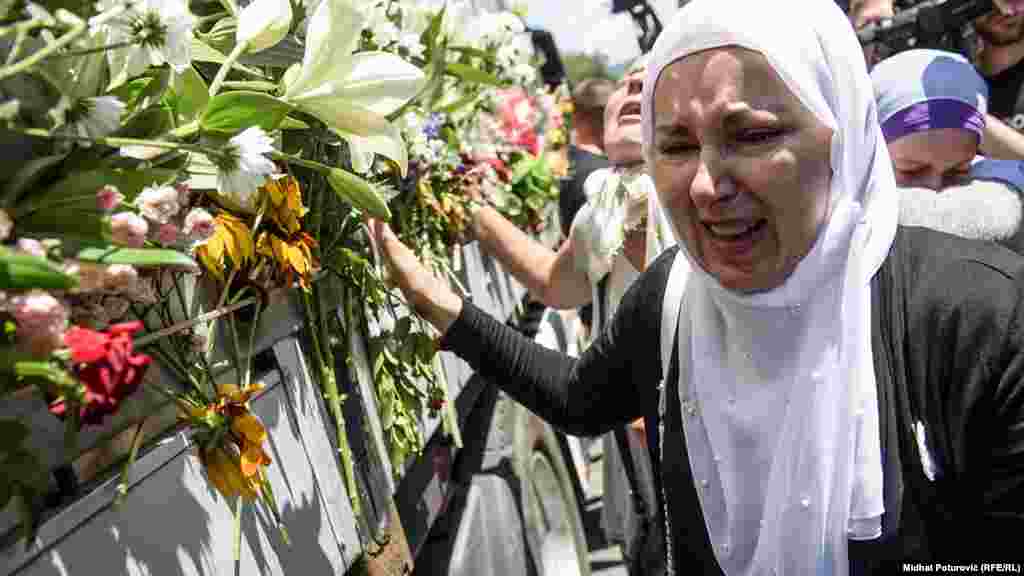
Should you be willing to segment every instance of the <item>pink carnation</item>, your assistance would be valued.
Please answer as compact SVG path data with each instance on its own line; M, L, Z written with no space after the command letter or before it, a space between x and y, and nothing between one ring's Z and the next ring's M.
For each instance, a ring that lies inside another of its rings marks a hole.
M157 237L159 242L164 245L171 245L176 242L178 235L178 229L174 224L166 223L167 224L162 224L158 230Z
M136 248L143 246L148 232L148 225L145 219L132 212L123 212L112 215L110 220L112 236L115 243Z
M193 208L186 216L182 233L193 242L203 242L213 235L215 228L214 218L209 212L201 208Z

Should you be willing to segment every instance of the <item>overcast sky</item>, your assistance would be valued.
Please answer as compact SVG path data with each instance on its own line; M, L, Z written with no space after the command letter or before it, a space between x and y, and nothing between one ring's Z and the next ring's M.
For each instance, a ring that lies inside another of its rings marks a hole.
M640 53L636 39L637 30L628 14L610 15L610 0L528 0L528 21L530 25L547 29L554 35L561 53L585 52L590 53L597 51L603 52L608 56L610 65L620 63ZM676 8L678 0L650 0L664 26Z

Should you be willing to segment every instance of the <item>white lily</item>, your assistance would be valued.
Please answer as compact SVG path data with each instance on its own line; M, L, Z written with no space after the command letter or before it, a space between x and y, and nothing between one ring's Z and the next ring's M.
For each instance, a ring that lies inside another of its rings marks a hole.
M286 75L285 100L318 118L348 142L352 156L353 168L360 172L368 171L375 153L384 156L398 163L402 174L406 174L408 161L406 148L398 130L386 117L407 102L420 91L426 80L422 70L397 56L383 52L368 52L354 53L367 20L348 0L333 0L319 3L309 21L304 57L300 70Z
M245 43L247 52L258 52L274 46L284 38L290 27L293 15L290 0L255 0L239 12L236 36L236 42L240 44Z

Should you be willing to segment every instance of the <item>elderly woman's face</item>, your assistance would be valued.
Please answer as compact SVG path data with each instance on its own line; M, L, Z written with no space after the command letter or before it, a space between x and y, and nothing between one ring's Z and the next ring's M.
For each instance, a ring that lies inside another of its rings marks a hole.
M659 195L691 255L726 288L742 292L764 291L781 285L814 244L820 227L828 218L831 171L829 161L832 130L817 120L792 94L761 54L732 46L692 54L666 67L659 78L654 96L653 176Z
M978 138L976 134L967 130L956 128L919 131L908 134L888 143L888 147L892 160L897 184L902 187L915 187L926 188L937 191L962 181L970 170L970 163L978 152Z

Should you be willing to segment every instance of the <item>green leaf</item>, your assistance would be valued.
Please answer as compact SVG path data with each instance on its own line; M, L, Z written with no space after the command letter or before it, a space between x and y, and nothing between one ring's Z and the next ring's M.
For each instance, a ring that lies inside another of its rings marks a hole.
M522 180L534 169L535 160L527 160L523 159L514 166L513 173L510 179L510 184L515 185L517 184Z
M66 290L77 286L77 280L61 271L45 259L24 254L19 254L5 248L0 248L0 290L25 290L35 288L58 290Z
M164 249L131 248L109 245L107 246L91 246L80 249L73 257L81 261L106 264L125 264L140 267L173 266L178 267L196 268L197 265L193 259L186 254L175 250Z
M302 130L309 129L309 125L305 123L290 116L287 116L282 122L279 127L280 129L285 130Z
M171 70L169 66L165 66L155 69L152 79L130 105L134 108L139 109L148 107L153 104L159 102L168 88L171 80Z
M474 93L470 93L465 95L452 103L441 107L438 111L446 114L450 114L474 102L478 98L478 94Z
M89 242L99 242L109 239L109 221L106 215L94 209L84 209L80 206L61 206L58 208L50 207L33 211L17 218L17 222L20 233L29 237L40 238L58 237L64 240L71 240Z
M228 58L221 52L200 40L193 38L191 49L193 61L210 62L218 64L223 64ZM233 70L238 70L259 78L267 78L264 74L257 69L240 64L236 62L232 67Z
M201 128L206 131L233 134L254 126L259 126L267 131L275 130L292 110L291 105L264 93L248 91L233 91L219 94L211 100L200 121Z
M461 55L476 57L486 60L490 60L491 58L490 54L483 50L477 48L466 46L450 46L448 49Z
M447 2L432 18L421 38L421 43L426 47L426 55L429 60L434 61L436 56L434 51L438 43L438 39L443 22L447 7Z
M169 67L156 68L150 73L122 84L109 93L117 97L127 105L129 111L142 109L160 101L170 82L171 76Z
M62 155L44 156L30 160L16 172L3 188L4 207L9 207L15 204L26 191L33 189L68 156L63 154Z
M105 185L114 185L130 202L144 187L171 182L177 176L177 171L158 168L143 171L105 168L71 174L57 182L41 193L32 195L16 208L19 213L29 212L58 204L65 204L71 201L80 208L95 208L95 192ZM22 225L19 218L18 224Z
M370 182L350 172L336 168L331 168L327 175L328 182L342 200L349 203L375 217L388 220L392 217L384 199Z
M173 110L167 106L157 106L144 109L132 117L111 136L142 139L155 138L162 135L175 128Z
M264 81L235 81L230 83L230 88L233 90L246 90L264 92L271 92L275 91L280 87L276 83Z
M208 86L202 77L193 67L189 67L176 78L176 83L173 89L175 97L173 101L176 119L179 124L184 124L197 119L206 108L210 100Z
M446 70L447 72L456 76L464 81L492 86L501 87L505 85L504 83L492 74L465 64L455 62L447 63Z

